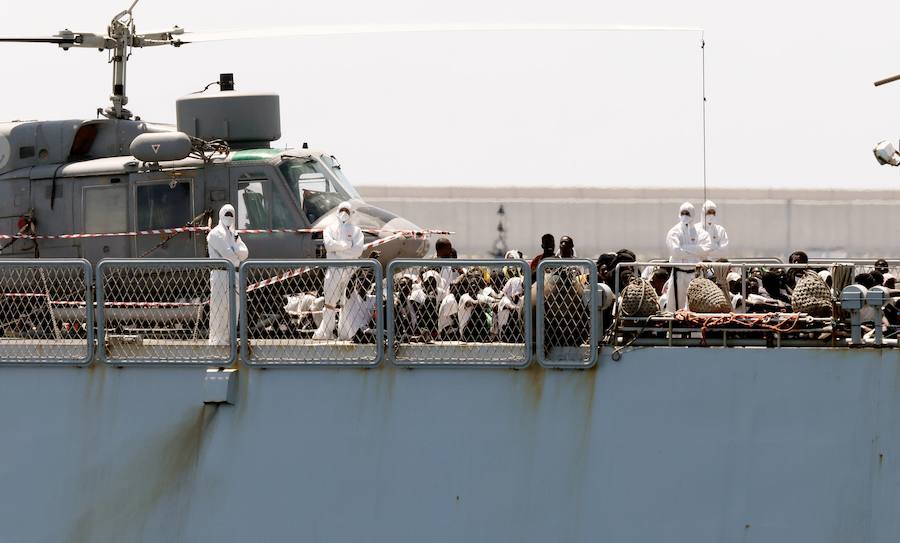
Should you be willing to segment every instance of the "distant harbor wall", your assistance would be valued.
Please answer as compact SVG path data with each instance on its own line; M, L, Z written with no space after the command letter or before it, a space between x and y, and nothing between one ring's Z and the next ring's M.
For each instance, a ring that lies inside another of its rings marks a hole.
M479 256L488 254L497 238L498 208L504 206L508 247L522 250L529 256L538 253L540 236L546 232L573 236L579 256L589 257L623 248L633 249L642 258L666 257L665 233L676 222L679 204L688 199L699 209L703 192L693 189L410 187L362 186L358 189L367 201L395 212L423 227L447 228L456 232L453 241L461 255ZM711 189L708 196L719 205L719 215L731 238L734 256L784 256L795 250L806 250L811 256L834 257L900 257L900 191L806 190L767 189Z

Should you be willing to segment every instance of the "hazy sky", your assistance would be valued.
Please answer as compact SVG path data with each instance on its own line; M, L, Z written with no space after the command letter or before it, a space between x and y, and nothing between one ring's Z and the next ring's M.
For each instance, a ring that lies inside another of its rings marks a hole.
M135 51L129 73L130 108L147 120L174 122L174 99L216 80L219 72L234 72L239 90L272 90L282 94L282 146L297 146L304 141L337 155L355 184L614 186L701 186L700 37L693 33L528 33L471 33L316 37L222 42ZM143 0L136 10L138 30L162 29L175 24L195 31L282 26L296 24L393 23L581 23L704 27L707 45L708 169L710 187L785 186L816 188L900 188L900 169L877 166L870 149L877 140L900 138L900 83L875 89L872 81L900 71L899 4L881 1L840 10L827 3L764 0L752 3L648 0L644 2L461 0L440 4L410 0L304 2L267 0L202 2ZM97 107L106 106L111 76L105 53L88 50L61 51L50 45L0 45L4 73L0 83L0 120L92 117ZM4 4L0 35L51 34L59 30L100 31L129 0L40 0Z

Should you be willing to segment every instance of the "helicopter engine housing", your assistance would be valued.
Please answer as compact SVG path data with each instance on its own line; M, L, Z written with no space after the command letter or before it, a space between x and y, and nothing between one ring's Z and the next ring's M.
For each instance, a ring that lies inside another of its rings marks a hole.
M270 147L270 143L281 138L280 119L280 97L276 94L226 91L217 93L190 95L176 101L177 129L187 135L208 141L218 139L226 141L235 149L248 148Z

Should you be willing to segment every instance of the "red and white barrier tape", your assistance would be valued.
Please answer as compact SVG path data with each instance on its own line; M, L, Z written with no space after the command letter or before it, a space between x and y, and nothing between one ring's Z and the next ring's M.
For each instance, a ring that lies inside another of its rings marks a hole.
M363 246L362 253L372 249L400 239L425 239L431 231L401 231L386 237L375 240ZM248 285L246 291L250 292L266 286L269 286L306 273L314 268L305 267L289 271L253 284ZM136 308L143 307L173 307L194 306L199 304L190 302L105 302L103 306ZM8 297L47 297L47 294L35 293L3 293ZM49 302L55 305L86 305L82 302L53 301Z
M288 271L268 279L248 285L246 291L250 292L269 285L275 284L306 273L312 270L309 266ZM427 236L417 232L399 232L381 239L375 240L363 246L363 255L367 251L379 246L401 239L408 238L413 239L421 236L423 238Z
M189 307L194 307L202 305L208 305L208 301L202 302L120 302L104 301L104 307L121 308L166 308ZM4 293L3 295L7 297L18 298L47 298L48 294L38 293ZM85 301L75 301L51 300L48 302L52 305L77 307L87 305Z
M49 235L34 235L18 234L14 235L0 234L0 240L19 239L47 240L56 239L78 239L91 238L114 237L133 237L147 235L160 235L193 232L208 231L208 227L181 227L177 228L159 229L133 232L111 233L85 233L71 234Z
M70 239L83 239L113 237L134 237L152 235L172 235L182 233L208 232L210 227L202 226L195 227L183 227L147 230L131 232L109 233L84 233L49 235L9 234L0 234L0 240L22 239L39 240ZM253 235L260 235L286 233L302 234L309 233L318 233L324 230L320 228L299 228L293 229L280 228L276 229L246 229L238 230L238 234ZM376 229L363 229L363 232L377 234L386 233L395 234L400 233L425 236L434 235L453 235L452 231L438 230L398 230Z
M305 267L285 272L278 275L247 286L246 292L250 292L266 286L272 285L309 272L313 268Z

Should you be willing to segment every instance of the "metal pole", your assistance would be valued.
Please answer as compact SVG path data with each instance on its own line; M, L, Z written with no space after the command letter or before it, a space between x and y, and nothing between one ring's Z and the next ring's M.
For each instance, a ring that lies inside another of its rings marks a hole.
M703 197L704 203L707 199L707 134L706 107L707 99L706 95L705 45L705 39L702 30L700 34L701 42L701 109L702 131L702 149L703 171Z

